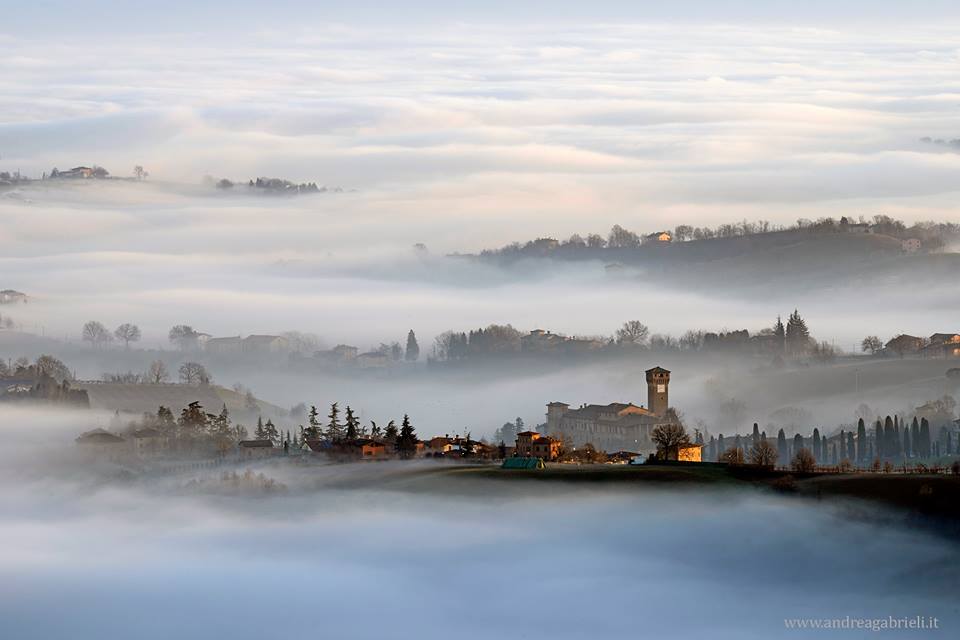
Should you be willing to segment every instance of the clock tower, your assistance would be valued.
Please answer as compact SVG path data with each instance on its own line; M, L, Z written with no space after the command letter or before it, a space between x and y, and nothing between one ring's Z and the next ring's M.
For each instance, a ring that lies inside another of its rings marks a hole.
M648 409L654 414L661 417L665 415L669 406L668 397L668 389L671 372L658 366L646 371L646 379L648 386Z

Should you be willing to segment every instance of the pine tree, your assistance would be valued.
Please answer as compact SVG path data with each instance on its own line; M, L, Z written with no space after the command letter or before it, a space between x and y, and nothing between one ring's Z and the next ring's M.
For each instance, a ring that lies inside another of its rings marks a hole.
M371 425L370 434L372 438L380 438L382 434L381 428L377 424L375 421L371 421Z
M262 416L259 416L258 419L257 426L255 430L255 439L259 440L263 440L267 439L266 433L262 419Z
M809 346L810 340L810 334L806 324L796 308L788 320L785 335L785 339L788 352L793 355L801 355L805 354Z
M416 435L413 427L410 422L409 416L405 414L403 418L399 434L396 441L396 449L401 457L408 458L415 456L417 442Z
M315 405L311 405L308 416L308 426L305 432L305 437L312 440L320 439L322 433L318 410Z
M347 404L345 415L345 438L351 441L357 439L359 436L359 421L355 416L351 407Z
M858 421L857 434L857 461L862 464L866 462L866 448L867 440L864 420L861 417Z
M391 446L395 446L399 433L394 421L390 420L386 426L384 432L384 442Z
M778 315L776 324L774 326L773 333L776 338L776 348L778 352L783 352L785 348L785 342L786 334L784 325L780 316Z
M268 419L264 426L265 439L269 440L278 446L283 443L281 441L281 436L275 425L273 424L271 419Z
M328 422L326 434L328 440L333 441L339 441L342 436L342 428L339 421L339 410L338 403L335 402L331 404L330 412L328 415Z
M408 332L405 355L405 360L409 362L414 362L419 359L420 349L414 332L412 329Z

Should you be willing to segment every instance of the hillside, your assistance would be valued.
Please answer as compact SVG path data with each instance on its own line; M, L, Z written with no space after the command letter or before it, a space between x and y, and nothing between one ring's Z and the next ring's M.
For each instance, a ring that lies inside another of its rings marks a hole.
M129 384L94 382L75 382L73 388L86 390L90 399L91 408L102 410L138 414L146 412L155 412L160 405L173 409L175 414L192 402L197 401L209 412L218 412L224 404L235 420L246 421L255 420L258 415L268 418L278 419L284 417L287 412L281 408L258 399L259 413L247 409L244 396L232 390L215 385L197 386L177 384Z

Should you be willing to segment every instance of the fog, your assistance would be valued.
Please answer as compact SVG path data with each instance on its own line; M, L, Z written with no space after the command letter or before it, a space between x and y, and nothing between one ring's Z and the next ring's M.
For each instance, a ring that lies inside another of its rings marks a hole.
M177 637L291 638L315 635L356 638L395 636L488 638L493 635L571 638L629 634L765 639L783 634L783 617L938 616L944 635L959 621L953 595L959 558L957 546L927 532L903 528L900 517L862 505L828 505L767 493L645 488L591 490L567 486L489 482L438 485L416 477L402 463L295 467L265 463L256 469L288 485L287 492L263 497L209 494L184 488L206 471L172 477L106 481L90 468L78 472L65 454L50 453L68 445L79 425L76 415L0 408L0 422L8 426L0 459L0 571L0 635L7 637Z

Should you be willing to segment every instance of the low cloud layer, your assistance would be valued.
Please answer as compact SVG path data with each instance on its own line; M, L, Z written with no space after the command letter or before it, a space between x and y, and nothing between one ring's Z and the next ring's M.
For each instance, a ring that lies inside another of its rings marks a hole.
M395 636L488 638L495 635L572 638L643 633L687 637L771 638L783 634L783 617L938 616L943 635L959 622L953 600L958 559L956 546L923 532L901 529L886 513L858 507L851 510L761 494L643 489L596 491L558 486L411 482L402 463L298 468L267 465L260 470L288 485L287 493L267 498L219 497L182 490L190 476L104 484L71 472L60 451L70 451L71 416L4 410L0 416L18 452L0 454L0 571L6 578L0 588L0 636L72 637L205 638L212 634L237 638L326 636L364 638Z

